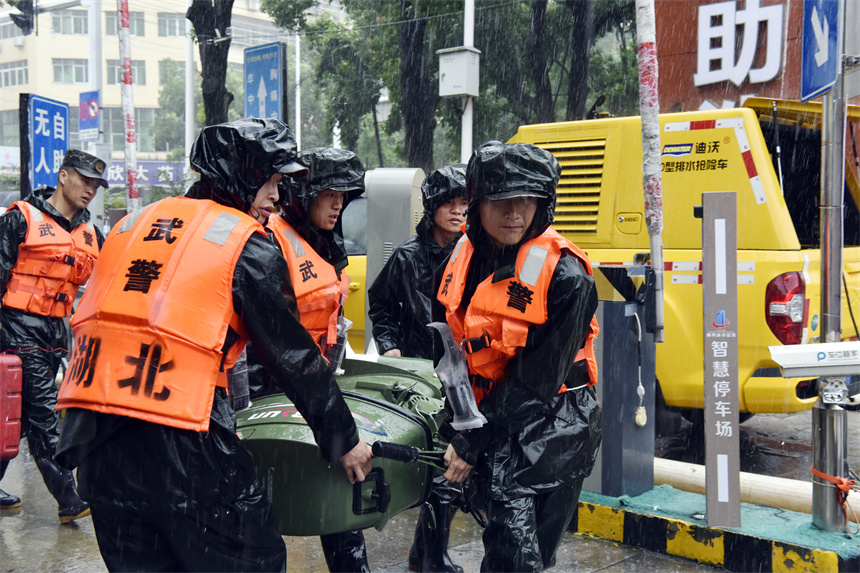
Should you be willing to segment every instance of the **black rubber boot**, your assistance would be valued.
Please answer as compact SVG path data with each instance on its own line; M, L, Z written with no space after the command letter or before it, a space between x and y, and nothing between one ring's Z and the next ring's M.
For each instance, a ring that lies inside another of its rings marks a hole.
M364 537L362 531L349 531L332 534L321 535L320 540L328 568L331 573L370 573Z
M66 523L90 515L89 505L81 499L77 491L73 473L67 469L61 468L51 459L45 458L35 458L36 463L42 475L47 488L57 501L59 506L58 516L61 523Z
M447 481L437 476L434 482L428 502L421 507L413 544L410 550L408 561L408 569L423 573L439 572L456 573L463 573L463 568L453 563L450 558L447 551L450 531L450 526L457 509L451 502L451 497L447 492L448 487Z

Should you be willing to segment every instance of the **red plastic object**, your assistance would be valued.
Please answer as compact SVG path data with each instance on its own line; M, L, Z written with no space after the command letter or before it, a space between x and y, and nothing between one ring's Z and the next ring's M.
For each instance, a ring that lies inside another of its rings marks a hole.
M0 460L8 460L16 457L19 451L19 446L21 429L22 385L22 371L20 358L13 354L0 354Z

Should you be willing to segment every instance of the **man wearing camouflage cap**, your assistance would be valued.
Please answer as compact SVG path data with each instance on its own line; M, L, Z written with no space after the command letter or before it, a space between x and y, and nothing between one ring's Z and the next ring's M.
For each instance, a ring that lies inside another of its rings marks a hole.
M22 437L27 436L29 449L49 490L59 504L59 521L66 523L90 514L89 506L78 495L73 474L55 463L54 456L58 439L57 391L55 380L61 357L68 352L65 318L69 316L79 287L87 282L104 239L100 231L91 221L87 207L100 187L109 187L104 177L105 162L91 154L70 149L65 155L59 171L56 189L45 187L36 189L25 200L14 202L0 219L0 294L2 298L0 345L2 352L18 355L22 362L23 380L22 403ZM0 490L0 509L10 509L22 505L19 498ZM8 466L9 460L0 462L0 480Z

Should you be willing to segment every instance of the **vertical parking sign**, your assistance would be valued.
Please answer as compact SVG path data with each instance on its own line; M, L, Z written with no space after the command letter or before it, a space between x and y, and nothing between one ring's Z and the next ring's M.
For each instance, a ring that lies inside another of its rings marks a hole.
M707 523L709 527L740 527L739 442L739 407L737 313L737 263L736 192L707 192L702 194L703 208L703 261L702 265L704 314L704 429L706 462L706 485Z
M31 94L21 94L19 101L20 126L22 171L21 188L23 194L41 186L56 186L57 176L64 155L69 145L69 106L62 102ZM24 172L28 176L25 182Z

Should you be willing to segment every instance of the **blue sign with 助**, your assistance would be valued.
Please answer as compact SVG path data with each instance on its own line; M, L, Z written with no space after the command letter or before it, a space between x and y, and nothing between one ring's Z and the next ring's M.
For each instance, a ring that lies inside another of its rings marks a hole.
M30 156L29 167L31 188L35 189L42 186L55 186L57 182L57 177L62 160L69 145L69 106L61 102L32 94L29 99L29 122Z
M245 97L244 107L245 117L274 118L286 121L286 111L284 107L284 94L286 70L285 45L281 41L245 49L244 53Z

